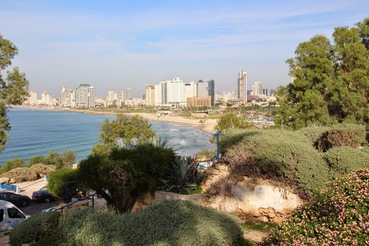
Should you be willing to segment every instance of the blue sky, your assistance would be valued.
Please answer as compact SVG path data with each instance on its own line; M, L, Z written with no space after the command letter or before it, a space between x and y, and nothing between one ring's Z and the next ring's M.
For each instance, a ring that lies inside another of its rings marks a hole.
M108 90L125 90L132 87L135 98L144 95L144 84L155 84L178 76L186 82L204 79L214 79L217 91L231 91L236 85L238 72L242 67L247 70L249 86L256 81L263 82L263 88L273 89L290 82L286 60L294 56L294 52L298 44L308 40L316 34L323 34L330 38L335 27L351 26L369 16L369 4L367 0L351 0L267 1L205 0L119 1L69 0L59 1L25 0L0 0L0 33L4 38L9 39L19 48L19 54L14 60L13 65L19 66L21 71L25 72L30 82L30 89L39 93L46 91L58 98L62 87L75 88L81 83L89 83L95 86L98 96L105 97Z

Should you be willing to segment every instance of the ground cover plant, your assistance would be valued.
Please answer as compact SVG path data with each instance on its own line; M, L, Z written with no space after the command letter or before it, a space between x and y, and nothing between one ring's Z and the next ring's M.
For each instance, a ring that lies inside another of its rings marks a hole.
M60 216L58 223L47 226L42 226L46 223L40 222L40 216L30 217L23 226L16 227L11 234L11 239L12 245L20 245L23 243L45 242L46 239L50 239L50 234L47 232L53 231L53 245L153 245L246 245L242 237L242 230L240 226L240 221L235 217L210 208L206 208L188 201L167 201L159 204L147 207L143 212L135 214L131 213L121 214L106 210L93 210L87 209L71 211ZM41 215L44 217L48 215L53 218L52 213ZM37 230L33 230L34 226Z
M235 129L230 129L222 139L221 144L222 160L229 165L230 169L234 174L255 177L259 177L284 182L293 188L299 193L301 197L307 199L318 192L325 187L326 183L332 180L339 175L343 175L356 170L369 167L369 157L366 145L365 136L365 127L358 125L336 125L331 127L325 127L318 129L315 127L311 127L297 131L291 131L276 129L261 130Z
M280 226L265 239L261 245L369 245L369 169L363 169L337 179L326 189L310 203L296 210L291 217Z

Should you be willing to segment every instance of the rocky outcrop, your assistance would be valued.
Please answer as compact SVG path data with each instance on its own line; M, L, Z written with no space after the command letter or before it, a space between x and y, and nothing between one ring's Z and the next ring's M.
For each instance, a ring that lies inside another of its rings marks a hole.
M32 181L42 178L46 175L48 175L52 172L55 171L56 167L52 165L34 164L36 165L32 165L30 168L24 167L20 168L16 168L9 171L0 175L0 183L4 184L11 184L23 182Z
M35 171L25 167L21 167L23 168L15 168L7 172L0 175L0 178L5 178L4 181L7 180L9 181L6 183L12 184L16 183L29 181L33 181L38 179L38 176L36 172Z
M214 208L218 210L234 214L243 219L251 219L263 221L267 221L280 222L294 210L303 203L302 199L283 184L271 183L267 180L260 179L256 180L245 176L234 175L228 169L226 165L219 165L206 170L207 176L202 186L203 194L187 195L183 195L169 192L157 191L154 198L148 195L140 202L136 204L134 210L138 211L142 210L145 206L167 200L190 200L205 206Z
M52 172L56 170L56 166L52 165L36 164L35 164L31 166L30 169L35 171L40 178L42 178L47 175L48 175Z
M207 177L202 186L203 191L210 195L207 201L210 206L219 210L235 214L242 218L251 218L264 221L270 221L279 222L285 218L294 209L303 204L302 199L287 186L281 183L279 184L274 181L272 183L267 180L261 179L255 179L244 176L236 175L231 173L226 165L218 165L207 170Z

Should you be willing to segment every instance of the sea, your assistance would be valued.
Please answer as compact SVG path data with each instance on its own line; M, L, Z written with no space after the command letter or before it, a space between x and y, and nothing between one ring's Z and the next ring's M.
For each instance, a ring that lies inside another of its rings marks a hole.
M112 120L116 118L116 115L87 114L78 112L45 110L22 108L11 108L7 114L12 129L8 132L8 139L4 149L0 154L0 166L6 162L15 158L22 158L27 162L31 158L37 155L42 155L47 156L49 152L57 152L61 154L67 150L71 150L76 153L77 161L84 159L91 154L91 150L94 145L98 143L98 138L100 131L99 126L103 124L106 118ZM215 147L210 143L211 134L205 133L198 127L191 125L174 123L159 121L149 121L151 127L157 136L168 141L168 145L174 149L178 155L185 156L193 156L202 149L214 150Z

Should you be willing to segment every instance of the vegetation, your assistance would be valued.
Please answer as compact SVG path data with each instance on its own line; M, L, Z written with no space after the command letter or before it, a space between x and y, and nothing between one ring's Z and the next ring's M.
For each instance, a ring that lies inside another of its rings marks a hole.
M197 168L198 164L195 158L189 157L182 157L176 156L175 160L172 163L171 167L166 176L161 181L162 184L160 188L166 191L168 191L185 194L191 189L196 189L197 182L199 178L199 174Z
M333 179L338 175L346 174L357 169L369 167L369 157L365 149L351 148L348 146L355 146L362 141L358 135L362 131L351 131L352 134L344 135L347 131L346 127L342 126L334 126L331 128L325 128L324 132L334 133L334 136L346 136L343 138L339 137L335 138L337 142L331 141L333 147L329 148L329 151L322 153L318 150L320 145L314 145L318 140L326 138L327 134L309 134L311 140L302 133L315 132L312 130L303 130L294 132L283 130L231 130L222 138L221 147L223 154L223 161L229 165L232 172L243 175L266 178L278 181L283 181L297 190L302 197L309 198L313 194L319 192L325 185L329 181ZM313 135L318 138L313 141ZM356 159L355 166L352 162ZM338 131L340 128L342 132Z
M215 151L211 151L207 149L204 149L200 151L195 154L196 158L200 158L198 159L204 158L209 159L213 158L216 154L216 152Z
M56 212L50 212L48 213L43 213L34 215L28 219L17 225L11 232L9 238L10 245L15 246L20 246L26 244L31 244L36 243L39 245L40 241L49 239L53 236L59 234L59 219L62 213ZM49 246L52 241L53 246L59 244L53 237L53 240L48 242Z
M11 245L33 244L40 245L50 245L50 241L54 245L169 245L245 245L243 238L239 220L235 217L209 208L205 208L188 201L167 201L159 204L149 206L143 212L136 214L118 214L105 210L73 210L63 214L56 212L52 212L40 214L31 217L13 229L10 235L10 241Z
M251 128L252 126L247 122L245 118L241 117L240 117L236 114L238 113L232 112L225 114L220 117L215 128L218 132L222 132L220 131L225 130L232 128L236 128L241 129Z
M138 115L132 116L127 116L119 114L115 120L105 119L105 122L100 126L101 130L99 137L99 144L95 145L91 151L95 154L101 154L108 153L112 148L116 147L116 140L118 137L124 139L124 143L130 144L131 139L137 138L139 143L143 143L147 139L152 137L155 135L149 124L147 120L142 117Z
M0 174L5 173L15 168L22 167L26 166L25 165L25 163L23 159L21 158L14 158L13 160L7 161L4 164L0 169Z
M49 177L47 186L48 188L49 193L50 192L56 197L60 200L62 200L67 201L71 199L78 187L79 187L77 182L76 182L78 178L76 169L62 168L51 173Z
M24 73L20 73L18 67L16 67L11 70L10 67L12 63L14 56L18 54L18 50L16 46L10 41L6 39L0 34L0 153L4 148L8 137L7 133L10 129L10 125L7 116L7 105L19 105L25 100L28 95L28 88L29 82L28 82ZM7 70L7 75L4 79L2 72Z
M309 204L307 204L294 212L290 219L285 221L264 241L262 245L369 245L369 196L368 192L369 180L369 169L363 169L336 180Z
M175 159L175 152L170 148L165 148L158 146L154 146L151 144L141 144L132 149L124 148L113 148L110 154L91 155L80 162L78 170L78 177L79 185L86 190L90 189L94 191L107 201L108 208L122 213L130 211L134 205L136 201L148 192L154 192L160 180L167 176L169 170Z
M280 114L276 117L275 122L294 129L298 129L304 127L314 125L325 126L340 123L344 123L365 124L368 130L369 124L368 106L369 98L369 59L368 34L369 17L352 28L346 27L341 27L335 28L333 35L333 45L327 37L320 35L313 36L309 41L299 44L295 52L297 57L286 60L290 67L290 74L295 80L285 87L279 87L276 93L281 110Z

